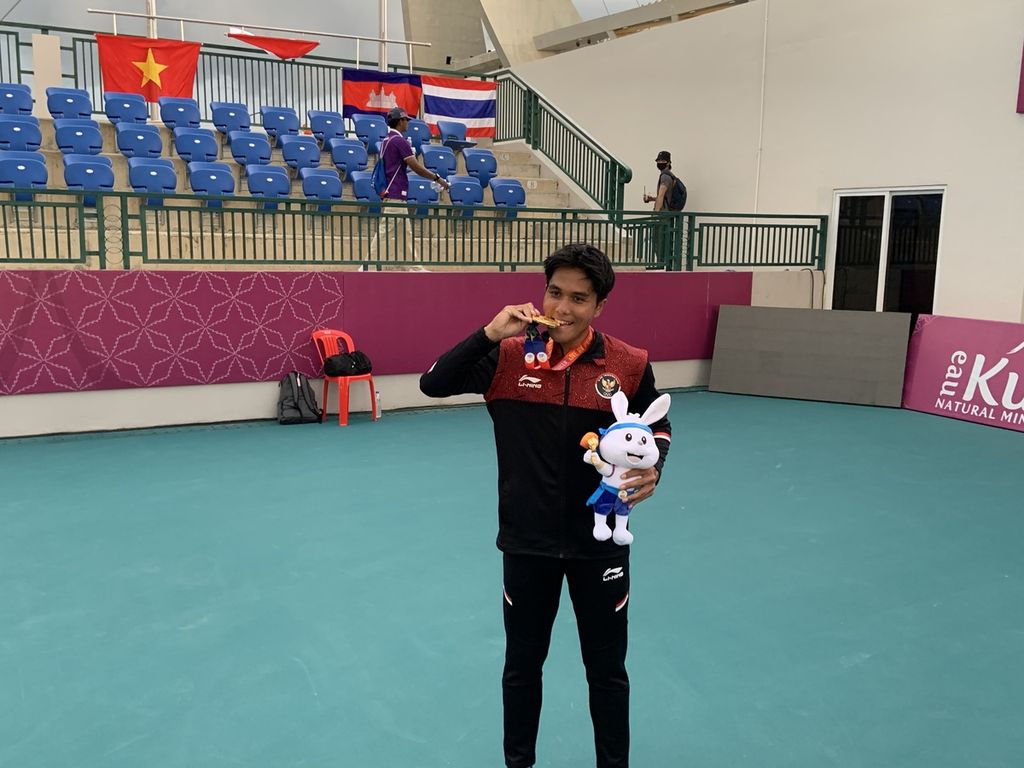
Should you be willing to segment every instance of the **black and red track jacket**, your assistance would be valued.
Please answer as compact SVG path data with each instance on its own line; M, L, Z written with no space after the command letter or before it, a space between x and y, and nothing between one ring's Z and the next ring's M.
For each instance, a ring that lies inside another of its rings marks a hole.
M612 541L599 542L592 536L594 517L586 502L601 481L599 473L582 459L585 451L579 444L585 434L613 424L610 398L619 388L629 397L630 412L642 414L659 395L647 352L595 331L591 346L564 371L528 370L524 365L524 337L514 337L493 344L481 328L442 356L420 380L421 392L434 398L469 393L483 394L493 422L497 452L499 502L497 546L504 552L574 558L599 558L621 554L623 548ZM661 455L656 466L660 474L669 449L671 430L667 417L651 426Z

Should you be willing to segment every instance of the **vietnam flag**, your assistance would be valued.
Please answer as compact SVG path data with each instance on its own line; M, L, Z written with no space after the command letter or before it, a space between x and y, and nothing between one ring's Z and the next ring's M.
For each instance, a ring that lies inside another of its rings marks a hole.
M164 39L102 34L96 33L104 91L142 94L150 102L156 102L160 96L192 98L193 90L201 44Z

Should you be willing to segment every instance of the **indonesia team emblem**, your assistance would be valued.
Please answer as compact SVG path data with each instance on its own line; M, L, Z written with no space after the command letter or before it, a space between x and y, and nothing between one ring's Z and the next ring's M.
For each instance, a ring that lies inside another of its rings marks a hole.
M597 379L595 386L597 392L602 398L611 399L613 395L621 389L620 381L612 374L604 374Z

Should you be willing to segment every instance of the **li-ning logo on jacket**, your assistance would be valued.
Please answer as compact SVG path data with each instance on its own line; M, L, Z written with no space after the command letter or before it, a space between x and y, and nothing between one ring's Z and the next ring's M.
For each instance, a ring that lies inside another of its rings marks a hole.
M623 567L608 568L603 575L602 581L606 582L621 578L624 576Z
M518 379L518 386L536 389L542 388L541 379L524 374Z

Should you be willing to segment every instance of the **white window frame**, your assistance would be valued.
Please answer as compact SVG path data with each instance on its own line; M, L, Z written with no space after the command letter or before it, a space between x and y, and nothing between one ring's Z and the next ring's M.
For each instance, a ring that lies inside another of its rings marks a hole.
M892 201L893 196L905 194L942 194L942 206L936 260L935 286L933 293L933 312L937 314L936 298L939 294L941 273L943 236L947 215L947 203L948 197L946 185L923 185L915 186L857 188L838 188L833 190L833 203L827 242L825 284L825 307L831 310L833 301L834 283L840 199L844 197L865 196L884 196L880 259L875 311L881 311L884 305L885 285L887 271L889 232Z

